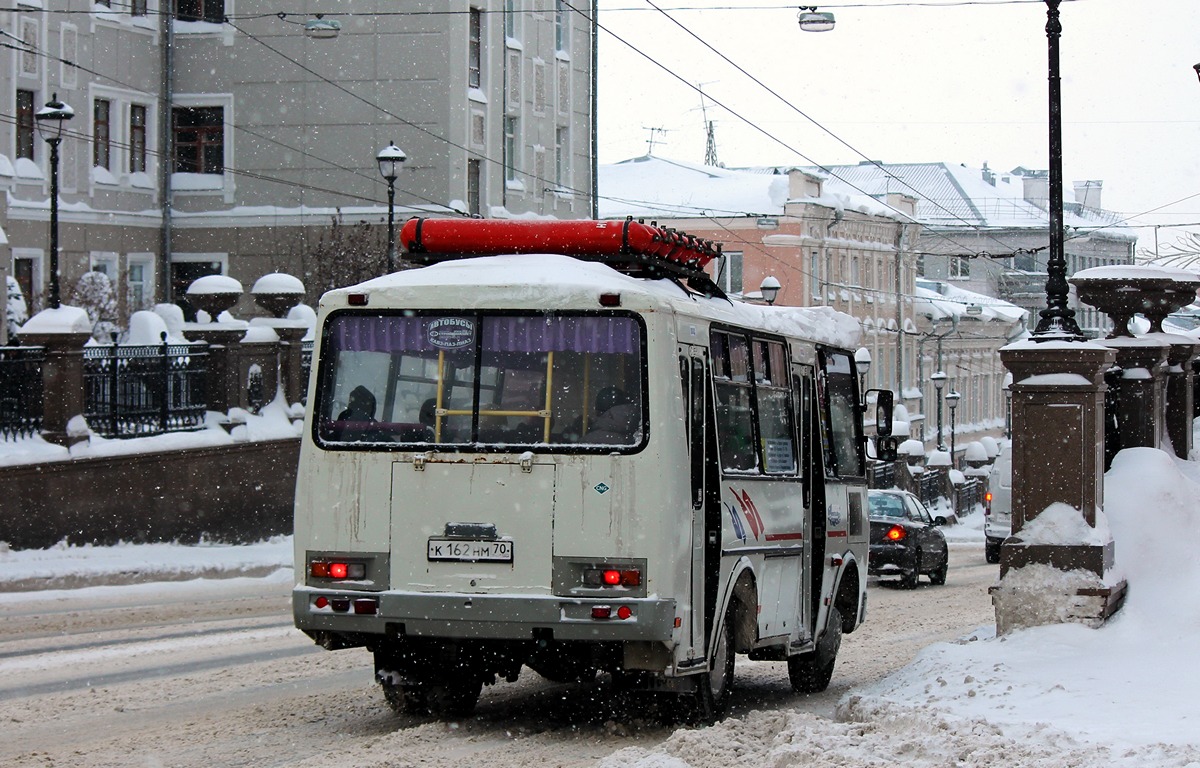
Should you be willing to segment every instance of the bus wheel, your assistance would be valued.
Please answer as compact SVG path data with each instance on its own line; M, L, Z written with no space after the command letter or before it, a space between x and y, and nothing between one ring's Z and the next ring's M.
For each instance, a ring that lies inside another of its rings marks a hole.
M828 618L826 631L813 652L788 657L788 671L790 681L794 690L801 693L817 693L825 690L831 681L842 636L842 622L840 612L831 606Z
M733 611L728 611L724 621L712 657L712 666L708 673L697 676L696 687L692 695L692 713L694 721L706 724L713 724L722 718L728 706L734 679L734 660L735 656L733 631L734 617Z
M416 684L399 685L381 681L381 686L386 701L393 711L403 714L416 715L425 715L429 713L429 708L427 698L427 690L424 686Z
M455 678L439 684L429 685L426 697L429 711L436 716L447 717L465 717L473 712L481 692L482 682L477 678Z

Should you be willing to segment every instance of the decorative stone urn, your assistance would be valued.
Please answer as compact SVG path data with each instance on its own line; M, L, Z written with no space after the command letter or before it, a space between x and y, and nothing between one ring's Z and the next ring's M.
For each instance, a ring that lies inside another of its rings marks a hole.
M285 318L289 310L299 304L303 300L305 289L302 281L295 277L284 273L270 273L259 278L252 287L251 292L257 304L269 313L275 318Z
M235 305L243 293L243 288L239 281L231 277L223 275L207 275L194 280L185 292L191 304L209 315L212 321L217 321L218 316Z
M1069 282L1075 286L1079 299L1107 314L1113 322L1114 327L1108 338L1133 337L1128 328L1129 321L1137 314L1143 314L1151 323L1151 332L1162 333L1162 321L1171 313L1196 301L1200 278L1196 274L1183 270L1151 265L1113 265L1082 270L1070 277Z

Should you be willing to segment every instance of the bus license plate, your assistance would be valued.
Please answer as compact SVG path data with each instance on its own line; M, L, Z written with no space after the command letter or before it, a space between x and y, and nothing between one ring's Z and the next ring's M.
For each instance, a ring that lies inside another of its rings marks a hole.
M513 562L513 542L506 540L480 540L438 539L430 538L427 545L427 559L431 561L486 562Z

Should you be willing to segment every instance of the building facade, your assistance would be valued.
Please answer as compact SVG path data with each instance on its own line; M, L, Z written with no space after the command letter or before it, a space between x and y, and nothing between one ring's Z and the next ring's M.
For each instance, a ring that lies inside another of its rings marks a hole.
M543 215L577 219L594 213L595 4L532 0L286 0L270 4L255 0L136 0L132 2L19 0L0 14L0 32L13 43L0 54L0 91L12 118L0 120L0 226L0 269L18 278L34 311L44 306L48 280L49 163L47 145L37 136L34 113L55 95L75 110L61 145L59 235L61 284L65 301L79 276L90 269L105 271L116 285L123 314L179 297L193 278L217 272L248 282L275 269L306 278L306 252L329 234L333 217L368 223L378 240L386 235L388 189L375 161L376 152L393 141L408 156L395 183L395 221L420 212L491 216Z
M916 218L922 223L922 235L915 247L921 277L951 283L980 294L1000 298L1028 310L1027 325L1032 331L1045 304L1046 267L1049 242L1049 173L1018 168L1006 173L941 163L886 163L864 162L857 165L825 167L821 172L829 174L832 189L852 188L876 195L901 192L918 197ZM1101 208L1102 181L1077 181L1064 194L1065 253L1068 275L1091 267L1134 263L1136 233L1120 225L1121 217ZM1081 328L1091 337L1103 337L1109 330L1108 317L1078 300L1072 289L1069 303Z
M956 447L965 448L968 435L1001 433L1006 405L1001 387L1005 374L996 350L1023 331L1024 311L1006 302L951 286L944 294L933 283L918 284L916 244L922 241L924 227L916 219L918 199L895 191L878 198L845 189L832 190L828 174L799 168L733 170L647 156L600 167L600 208L603 218L640 217L721 244L724 257L712 266L715 281L725 292L761 302L761 281L771 275L781 284L774 303L798 306L829 306L858 318L863 330L861 345L872 355L866 386L893 390L906 411L911 436L934 445L937 400L929 377L940 365L962 397L961 417L956 423L965 438Z

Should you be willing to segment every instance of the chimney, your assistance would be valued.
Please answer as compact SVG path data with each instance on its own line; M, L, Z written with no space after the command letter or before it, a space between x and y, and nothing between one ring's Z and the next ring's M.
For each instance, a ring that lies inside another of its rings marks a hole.
M1039 172L1028 172L1022 177L1023 183L1023 197L1025 201L1034 205L1043 210L1048 210L1049 204L1049 181L1047 172L1037 171Z
M984 161L982 169L982 179L991 186L996 186L996 177L993 171L989 169L987 161Z
M1100 210L1101 206L1102 180L1074 181L1075 201L1087 209Z

